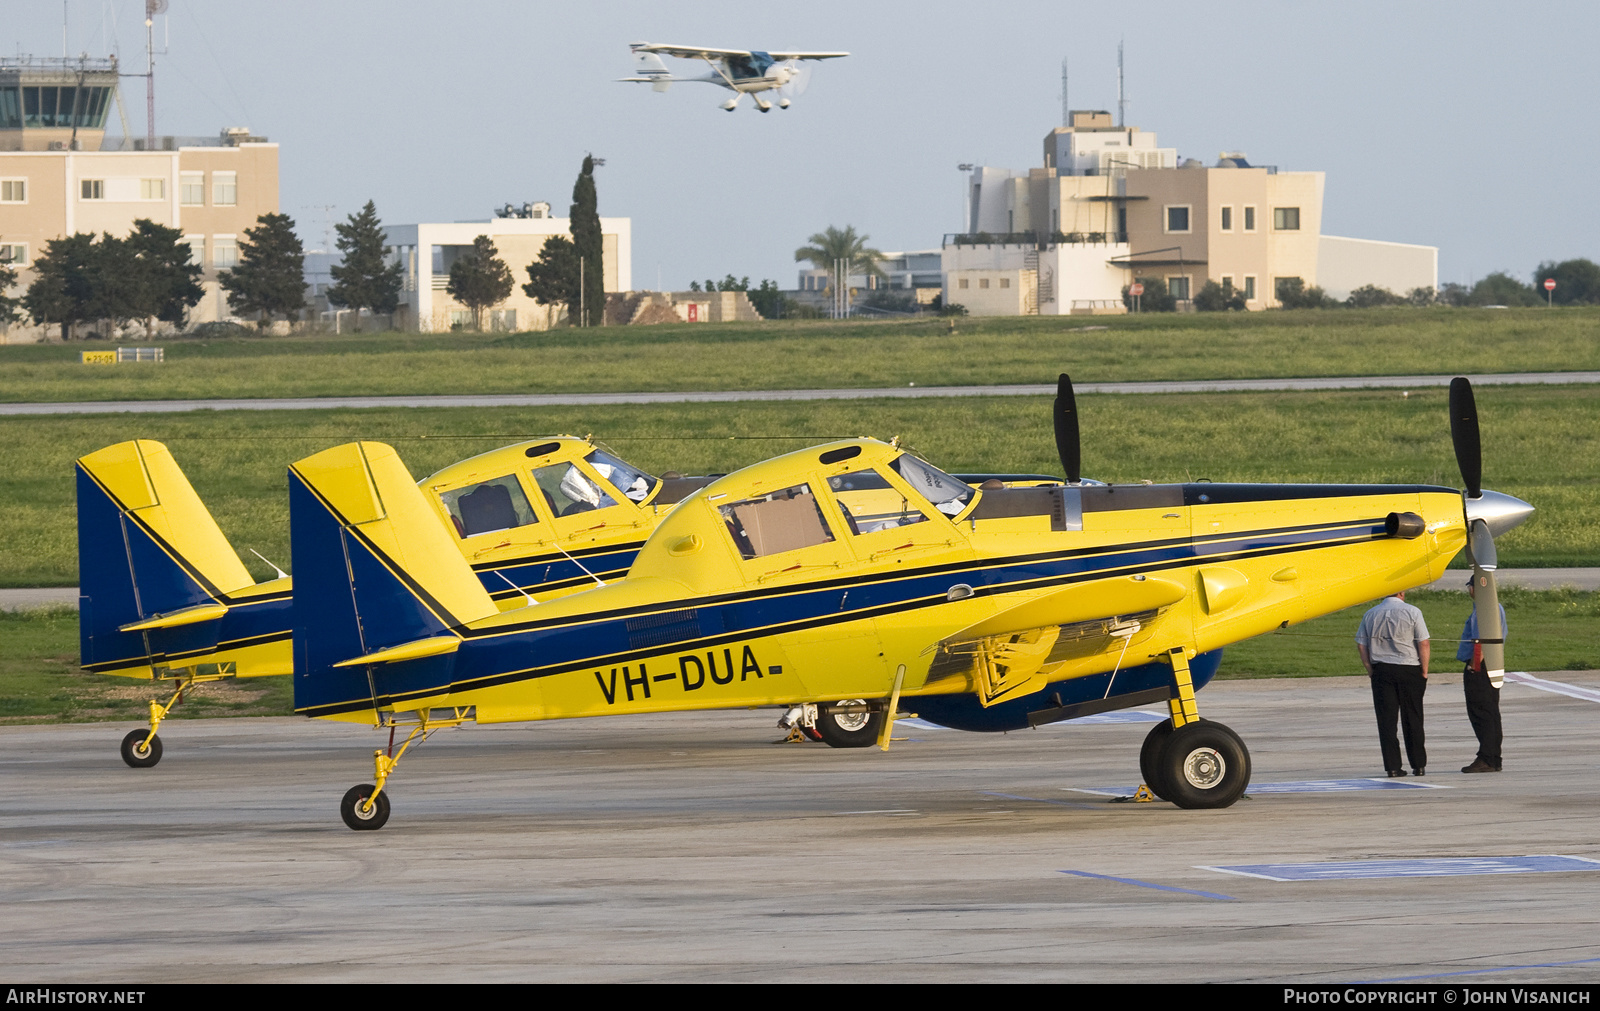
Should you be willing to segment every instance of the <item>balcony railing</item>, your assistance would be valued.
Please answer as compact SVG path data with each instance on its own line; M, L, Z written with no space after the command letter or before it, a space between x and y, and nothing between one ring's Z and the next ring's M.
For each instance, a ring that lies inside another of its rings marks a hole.
M1044 249L1060 245L1092 245L1123 244L1128 241L1127 232L1098 232L1046 233L1042 232L1004 233L977 232L973 233L948 233L944 235L943 246L1006 246L1011 245Z

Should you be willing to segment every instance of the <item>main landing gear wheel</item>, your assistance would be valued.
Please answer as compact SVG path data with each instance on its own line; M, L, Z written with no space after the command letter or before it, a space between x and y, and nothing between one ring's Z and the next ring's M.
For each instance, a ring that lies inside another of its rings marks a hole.
M159 737L150 735L149 730L135 730L126 735L121 744L121 755L125 763L132 768L148 768L158 764L162 756L162 743Z
M1240 738L1226 726L1210 721L1200 721L1172 730L1160 746L1155 765L1161 795L1179 807L1189 809L1229 807L1242 796L1249 783L1251 769L1249 753Z
M369 807L364 803L377 789L372 783L351 787L341 800L340 811L344 822L351 830L377 830L385 825L390 813L390 801L387 793L379 793Z
M1172 720L1168 719L1153 726L1142 744L1139 760L1140 770L1143 784L1158 797L1164 800L1169 798L1168 790L1162 785L1159 758L1162 748L1173 732Z
M815 729L823 742L834 748L862 748L871 746L876 743L886 717L885 712L837 712L838 707L865 706L865 700L853 699L830 703L819 703Z

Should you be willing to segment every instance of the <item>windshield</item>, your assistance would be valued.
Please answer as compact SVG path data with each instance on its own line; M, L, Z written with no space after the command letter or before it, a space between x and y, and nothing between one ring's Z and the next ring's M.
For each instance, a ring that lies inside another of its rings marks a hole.
M642 502L655 486L657 479L601 450L595 450L585 458L598 474L610 483L626 497L635 502Z
M940 512L953 517L962 512L973 496L973 489L968 485L909 454L904 454L893 461L890 466Z

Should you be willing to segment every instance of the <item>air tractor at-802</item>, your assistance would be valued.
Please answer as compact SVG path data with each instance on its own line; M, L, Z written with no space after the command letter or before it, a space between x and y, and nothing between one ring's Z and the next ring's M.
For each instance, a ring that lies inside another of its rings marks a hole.
M501 611L468 565L392 448L372 442L343 444L290 467L291 552L296 576L294 619L295 708L306 715L408 731L399 744L374 752L374 781L350 788L340 810L351 829L377 829L389 818L389 778L409 748L443 726L756 706L815 713L829 733L884 745L903 701L925 719L963 730L1008 730L1164 700L1171 717L1150 731L1139 760L1150 790L1184 808L1226 807L1243 794L1251 775L1248 749L1232 730L1199 717L1195 694L1216 674L1223 646L1433 580L1468 542L1484 588L1477 603L1494 614L1493 537L1525 519L1532 507L1478 487L1476 414L1464 379L1452 388L1452 428L1468 491L1418 485L1091 485L1080 480L1076 406L1064 375L1055 405L1056 435L1067 481L1047 486L974 488L892 443L850 439L791 453L722 477L691 494L656 525L625 579L530 606ZM1497 649L1485 643L1489 666L1504 668Z

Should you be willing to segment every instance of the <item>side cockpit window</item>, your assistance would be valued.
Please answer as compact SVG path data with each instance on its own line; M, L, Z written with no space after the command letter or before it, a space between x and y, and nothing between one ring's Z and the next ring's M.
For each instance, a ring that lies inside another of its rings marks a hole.
M974 491L972 487L925 462L909 454L903 454L889 464L916 491L927 499L940 512L952 517L960 514L972 499Z
M657 479L601 450L595 450L585 458L598 474L631 501L640 502L647 498L657 483Z
M742 557L747 560L831 542L834 538L822 516L818 501L807 483L773 492L765 497L718 505L718 509Z
M867 534L926 521L928 517L899 490L877 471L869 469L828 477L828 484L853 534Z
M515 475L506 476L441 493L440 498L451 518L458 536L464 538L533 524L538 521Z
M617 504L610 494L574 464L559 464L553 466L534 469L533 474L535 483L543 493L553 513L559 517L610 507Z

